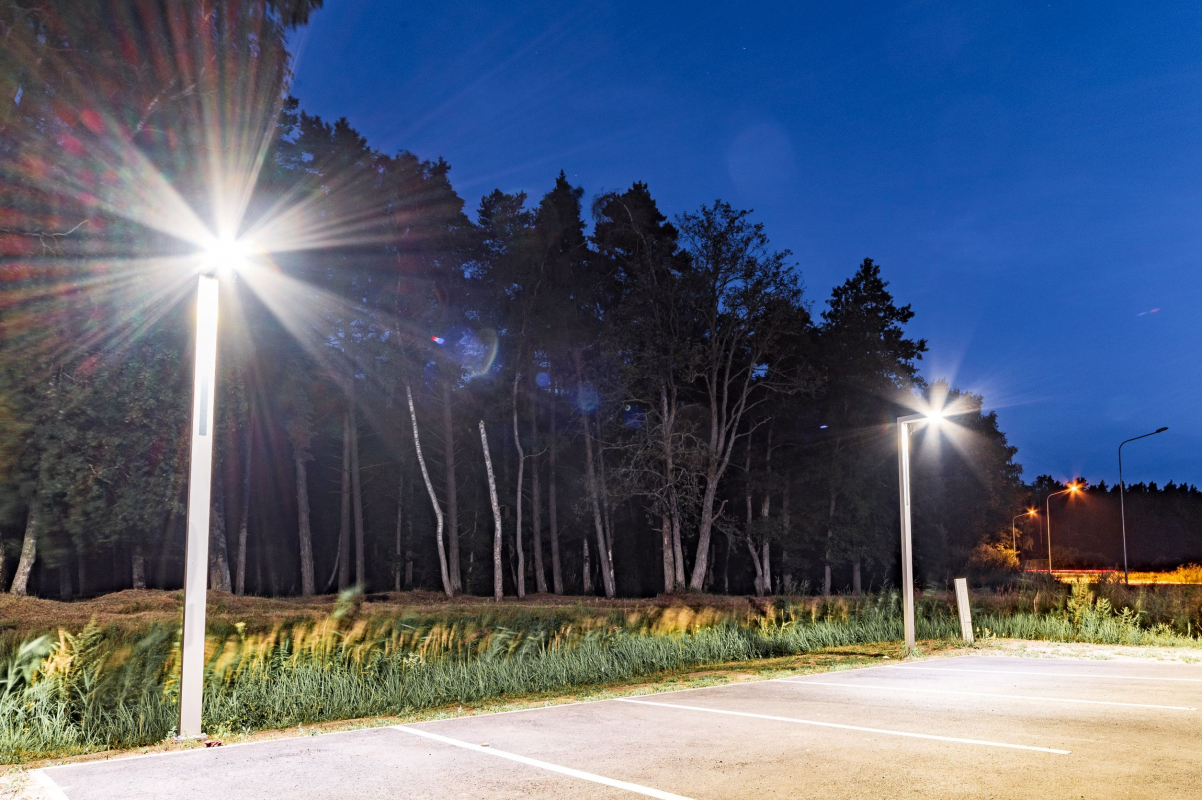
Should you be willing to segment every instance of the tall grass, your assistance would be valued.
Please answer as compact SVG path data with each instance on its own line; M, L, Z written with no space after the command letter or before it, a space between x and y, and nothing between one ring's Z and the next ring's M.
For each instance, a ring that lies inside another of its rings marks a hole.
M356 615L355 599L347 596L330 617L249 634L243 626L208 637L204 727L216 735L410 711L501 696L607 683L674 670L803 653L834 646L897 640L902 636L897 593L872 597L780 600L746 613L683 606L626 610L586 608L462 613L455 617L364 618ZM109 635L93 624L81 631L28 641L0 662L0 762L159 742L173 733L178 696L179 628L160 624L134 635ZM977 619L980 635L1129 644L1195 644L1162 623L1148 627L1137 610L1115 611L1111 602L1084 587L1051 607L1017 610L1022 598L1003 597L995 610L979 609ZM919 603L918 634L923 639L953 638L959 628L945 596L926 592Z

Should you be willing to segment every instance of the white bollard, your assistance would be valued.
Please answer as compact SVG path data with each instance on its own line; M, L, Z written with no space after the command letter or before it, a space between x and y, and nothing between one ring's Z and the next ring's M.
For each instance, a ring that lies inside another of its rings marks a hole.
M959 619L961 627L962 637L967 643L972 644L974 640L967 584L966 578L958 578L954 580Z

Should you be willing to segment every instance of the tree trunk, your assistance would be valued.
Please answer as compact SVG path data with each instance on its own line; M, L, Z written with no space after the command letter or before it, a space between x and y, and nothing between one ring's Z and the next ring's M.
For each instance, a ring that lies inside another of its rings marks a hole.
M598 548L598 558L601 571L604 591L607 598L614 598L616 591L612 563L608 559L609 554L602 517L600 498L600 488L597 483L595 459L588 412L581 412L586 452L586 482L592 508L594 525ZM583 396L584 390L582 357L579 349L573 351L575 362L577 378L578 396Z
M394 591L399 592L403 589L403 543L404 479L404 472L403 467L398 471L397 496L397 506L393 571L394 575Z
M786 592L792 592L793 579L788 567L787 551L784 546L790 539L791 527L790 504L790 494L788 481L786 479L782 491L782 528L781 532L782 540L782 546L780 563L782 574L782 589Z
M746 441L745 479L746 531L744 536L748 550L751 556L755 570L754 589L756 596L763 596L763 572L756 543L752 540L753 504L751 481L751 434L749 433Z
M368 585L365 561L365 536L362 499L358 433L357 410L354 386L354 376L349 380L349 406L350 422L352 505L354 517L355 573L356 582L365 592Z
M224 481L222 471L218 468L214 477L214 493L215 497L210 532L209 565L209 589L229 593L232 589L228 553Z
M298 515L298 536L301 576L301 592L305 597L315 594L315 572L310 521L310 511L307 482L306 454L297 450L294 455L296 475L296 484ZM273 579L273 593L277 590ZM273 562L269 559L269 565Z
M679 511L677 510L672 521L672 545L674 557L675 583L676 588L683 589L686 585L686 577Z
M609 491L605 465L604 449L600 449L597 454L598 472L598 484L602 489L602 510L603 528L605 532L605 545L606 559L600 563L609 565L611 578L616 595L616 577L613 570L613 505Z
M591 568L589 543L586 535L582 540L583 550L582 571L583 594L590 595L594 593Z
M564 591L557 516L557 490L556 486L557 468L557 419L555 399L559 396L557 390L553 395L550 411L550 440L548 488L549 535L551 548L552 570L552 586L555 595L562 595Z
M860 596L862 593L861 570L861 562L858 557L853 564L852 585L852 591L855 596Z
M716 497L718 478L713 469L709 469L706 476L706 487L703 493L701 508L701 516L699 526L699 539L696 551L696 557L690 579L690 589L694 591L704 591L705 578L709 570L710 544L712 536L714 513L713 507Z
M462 579L458 519L456 463L451 395L449 380L443 380L442 385L442 419L443 427L447 514L446 531L448 550L449 570L453 592L462 593Z
M444 544L444 519L443 512L439 504L428 472L421 445L414 403L410 386L406 383L406 396L411 419L415 448L420 469L436 519L436 546L439 558L441 578L444 591L447 597L454 597L454 591L449 574L446 551Z
M837 493L832 489L830 493L828 516L828 527L826 547L824 558L824 573L823 596L828 598L831 594L832 584L831 571L831 558L834 534L833 529L833 523L837 502Z
M343 444L341 478L340 532L338 541L337 562L338 588L340 592L348 588L351 583L351 427L349 411L343 411Z
M667 545L671 550L671 555L665 554L665 564L670 558L674 571L671 582L673 592L676 588L684 588L686 584L683 551L680 532L681 526L679 500L676 490L675 479L676 470L671 436L676 415L675 400L669 398L666 384L661 381L660 388L661 412L663 432L662 441L663 450L665 490L671 535L671 542Z
M520 378L520 373L516 373L514 378L513 389L513 401L512 418L514 442L518 457L518 465L517 480L515 492L515 508L516 514L515 537L516 559L516 590L519 598L525 598L526 592L525 563L522 526L523 508L522 490L524 481L525 453L520 441L518 402L518 389Z
M503 597L502 541L503 537L501 514L496 486L495 475L490 454L484 420L479 420L479 428L486 469L492 511L494 522L493 557L493 569L494 599L499 602Z
M265 546L263 541L264 537L261 536L257 538L255 550L256 561L255 566L255 593L260 596L264 594L263 569Z
M531 381L530 400L531 456L531 505L532 549L534 557L535 588L538 593L545 594L547 590L541 532L541 490L538 457L537 398L536 381Z
M243 474L241 504L241 511L239 523L236 572L234 586L235 595L245 595L246 572L250 503L251 472L253 449L253 421L255 417L255 407L253 403L250 407L249 420L247 427L243 461Z
M730 588L729 573L730 559L733 547L732 537L729 535L724 536L725 543L723 564L722 571L722 593L730 595Z
M145 564L145 560L143 548L141 542L134 542L131 547L131 580L132 588L138 590L146 589Z
M766 519L770 516L771 480L772 436L773 427L770 421L766 439L765 462L765 473L768 477L768 482L764 488L761 504L760 515L762 519ZM770 561L770 539L766 538L761 543L762 554L761 558L763 571L762 584L763 592L767 595L772 593L772 579Z
M413 544L414 540L413 525L413 514L409 513L406 522L407 534L405 540L405 564L404 585L408 590L414 586L414 557ZM411 482L407 487L408 496L407 504L411 509L415 502L415 490Z
M752 560L755 571L754 586L755 593L757 597L761 597L765 594L764 589L764 573L759 553L757 547L750 539L746 539L746 545Z
M664 514L661 518L661 530L664 591L665 594L672 593L675 588L675 570L671 531L672 525L668 515Z
M271 543L264 541L260 552L262 559L265 563L266 567L270 596L278 596L280 593L280 583L279 572L275 555L275 549L274 542ZM305 508L308 509L307 488L306 495L304 500ZM298 509L301 503L298 499Z
M712 550L716 548L715 542L711 539L710 552L707 556L706 562L708 567L702 583L702 591L708 591L712 590L713 584L713 566L715 559ZM729 563L729 540L728 538L727 559L727 563ZM727 593L730 593L727 587Z
M72 593L70 564L69 559L65 559L60 565L58 569L59 577L59 590L60 600L66 600L70 599ZM4 578L0 576L0 583Z
M28 511L27 522L19 561L9 590L12 595L23 596L27 594L30 575L36 558L39 520L39 500L35 497Z
M770 560L770 541L766 540L762 543L762 565L764 574L763 577L763 586L765 594L769 595L773 593L772 584L772 576Z

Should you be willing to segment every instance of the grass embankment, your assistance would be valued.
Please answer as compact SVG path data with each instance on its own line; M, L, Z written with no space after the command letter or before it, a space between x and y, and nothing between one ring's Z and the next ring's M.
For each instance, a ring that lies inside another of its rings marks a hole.
M900 609L895 592L865 598L780 598L763 603L737 598L684 597L651 601L585 602L544 598L498 606L471 600L439 602L430 597L380 596L377 603L350 596L342 600L272 601L219 597L214 604L208 646L204 716L207 730L219 736L383 715L402 716L451 704L479 705L505 698L619 684L721 664L740 664L901 638ZM51 636L30 638L48 627L57 610L40 601L4 600L0 613L10 624L0 661L0 762L156 743L173 733L178 695L178 594L123 593L89 603L61 604L64 627ZM1070 593L1050 587L978 598L976 621L980 636L1132 644L1191 645L1197 598L1155 601L1166 609L1185 604L1185 631L1128 604L1115 611L1114 600L1081 587ZM959 630L946 594L926 593L919 599L919 638L952 641ZM1131 595L1130 601L1150 607L1147 595ZM14 617L24 604L31 613Z

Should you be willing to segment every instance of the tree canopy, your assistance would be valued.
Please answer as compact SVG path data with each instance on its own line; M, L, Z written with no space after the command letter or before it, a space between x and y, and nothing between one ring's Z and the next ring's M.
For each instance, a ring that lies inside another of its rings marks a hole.
M379 151L346 121L313 117L288 95L287 35L320 1L154 7L138 19L106 17L107 3L0 2L0 36L13 43L0 58L0 115L0 447L0 567L6 589L67 597L135 586L179 586L182 576L194 271L184 269L194 228L287 242L223 284L213 531L215 587L266 594L307 593L356 582L371 590L418 588L484 594L542 591L642 595L665 591L857 591L897 580L897 496L893 420L911 404L955 399L970 409L945 436L919 435L915 463L915 534L921 579L939 581L970 566L979 547L1009 542L1010 520L1029 490L986 400L921 377L926 342L906 330L915 312L892 296L882 266L867 258L824 300L806 294L802 264L776 247L753 211L716 200L669 217L645 182L591 197L559 171L541 198L492 190L470 212L443 159Z

